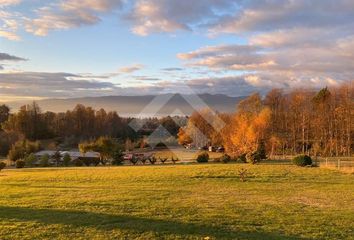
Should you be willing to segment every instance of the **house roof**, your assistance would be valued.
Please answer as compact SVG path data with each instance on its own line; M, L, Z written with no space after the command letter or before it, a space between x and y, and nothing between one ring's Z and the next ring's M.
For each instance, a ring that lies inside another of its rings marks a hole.
M78 151L59 151L59 152L63 157L66 153L67 154L72 158L84 157L93 158L99 158L100 154L97 152L87 152L84 154ZM55 154L57 152L55 151L48 150L44 150L39 152L38 152L33 155L38 156L42 156L47 155L51 156Z

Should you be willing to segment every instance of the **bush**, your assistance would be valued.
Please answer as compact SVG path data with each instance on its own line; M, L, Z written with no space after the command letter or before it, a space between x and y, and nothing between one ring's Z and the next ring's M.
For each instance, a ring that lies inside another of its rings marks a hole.
M149 160L150 164L154 165L157 161L157 158L155 156L151 156L148 160Z
M17 160L16 163L16 168L24 168L25 166L25 161L21 160Z
M231 161L231 157L229 155L225 154L220 158L220 161L224 162L222 163L227 163Z
M306 155L301 155L297 156L292 160L293 164L297 165L298 166L307 166L312 165L312 161L311 157L310 157Z
M49 156L50 155L47 154L43 155L40 159L40 164L38 164L42 167L48 167L49 165Z
M90 158L83 158L81 159L80 159L85 166L89 167L92 163L92 159Z
M133 155L133 156L130 160L133 165L135 165L139 162L139 158L138 158Z
M247 154L243 154L239 156L236 158L237 163L238 162L246 163L247 162L246 155Z
M98 166L100 162L100 159L96 158L94 158L92 159L92 163L94 166Z
M27 167L33 167L35 163L37 160L34 154L32 153L25 158L25 163Z
M263 160L267 159L266 151L264 142L262 141L261 141L256 151L250 152L245 155L246 161L246 162L254 164L258 163Z
M264 141L261 141L258 147L257 152L259 156L260 160L266 160L267 158L266 149Z
M82 167L84 164L82 160L78 159L76 159L74 163L75 163L75 166L80 167Z
M6 166L7 165L3 162L0 162L0 171L4 169Z
M167 158L159 158L159 159L162 164L166 164L164 163L169 159Z
M12 145L12 146L9 152L8 157L9 160L14 161L25 158L26 154L29 154L37 152L40 148L39 142L33 142L26 140L22 140L24 141L19 141Z
M140 161L143 163L144 166L148 160L148 158L147 157L143 157Z
M261 161L261 157L258 151L253 151L255 152L250 152L246 154L246 162L250 163L255 164Z
M173 164L176 164L179 160L177 157L176 160L173 156L171 159L171 162L172 160Z
M197 162L200 163L205 163L209 161L209 154L205 152L200 154L199 154L197 158Z
M123 157L124 155L122 150L118 148L116 148L112 153L112 165L122 165L123 161L124 161Z
M71 161L72 160L70 155L67 153L66 153L63 158L63 164L66 168L67 167L70 165Z

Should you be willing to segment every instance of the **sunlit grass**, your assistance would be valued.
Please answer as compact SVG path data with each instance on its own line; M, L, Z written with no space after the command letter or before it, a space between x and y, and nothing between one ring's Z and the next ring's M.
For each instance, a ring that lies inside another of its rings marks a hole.
M177 148L175 149L171 148L171 149L156 151L154 154L155 157L159 158L166 158L171 159L171 158L183 160L195 161L198 155L204 152L207 152L209 155L211 159L216 159L221 157L222 155L222 153L211 152L200 150L189 150L181 148Z
M200 165L180 165L119 167L6 170L0 173L0 239L191 239L201 239L208 237L215 239L352 239L354 226L354 176L320 168L300 168L287 165L204 164ZM242 168L247 169L246 182L241 182L238 172Z

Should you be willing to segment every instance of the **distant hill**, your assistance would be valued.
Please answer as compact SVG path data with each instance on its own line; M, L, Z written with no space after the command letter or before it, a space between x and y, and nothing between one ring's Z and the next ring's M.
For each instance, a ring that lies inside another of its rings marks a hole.
M114 96L92 97L61 99L49 99L36 101L43 111L62 112L73 109L78 104L82 104L86 106L90 106L97 110L103 108L107 111L116 111L123 116L135 116L139 115L147 105L157 107L160 101L152 101L157 97L153 95L147 95L143 96ZM156 115L161 116L166 115L170 115L174 113L180 113L184 115L190 115L194 110L190 103L196 104L192 95L171 94L159 95L163 99L169 99L163 107L158 111ZM198 97L207 105L214 110L220 112L234 112L236 108L236 104L245 97L232 97L220 94L216 95L206 94L202 94ZM19 107L30 102L11 102L7 104L11 107L12 111L17 111ZM148 116L152 116L155 114L154 110L145 111L144 117ZM196 108L202 108L203 106L197 103ZM187 99L192 99L192 101L185 100Z

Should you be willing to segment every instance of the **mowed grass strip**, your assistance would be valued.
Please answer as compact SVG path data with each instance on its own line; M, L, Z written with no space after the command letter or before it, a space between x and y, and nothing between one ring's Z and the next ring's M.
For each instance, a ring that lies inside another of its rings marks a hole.
M6 170L0 173L0 239L180 239L338 239L354 239L354 176L330 170L317 168L301 168L288 165L204 164L199 165L183 165L81 168ZM238 171L242 168L248 170L245 183L240 180Z

